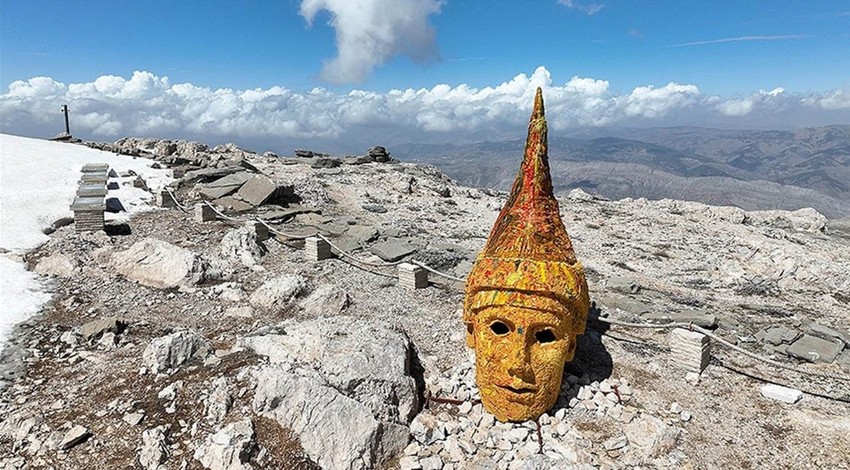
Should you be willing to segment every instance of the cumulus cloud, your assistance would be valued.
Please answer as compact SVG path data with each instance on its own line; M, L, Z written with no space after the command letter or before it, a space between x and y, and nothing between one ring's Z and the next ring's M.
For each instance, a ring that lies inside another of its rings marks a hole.
M558 0L558 3L570 9L574 9L585 13L589 16L591 16L603 9L605 5L600 3L579 1L573 0Z
M575 75L565 82L558 83L542 65L529 75L521 73L501 83L481 88L464 85L439 84L429 88L394 89L384 93L358 90L338 94L322 88L299 92L280 86L243 90L225 88L213 89L188 83L172 83L167 77L140 70L128 78L106 74L90 82L66 84L45 76L13 82L0 98L0 131L19 134L49 136L61 130L60 104L70 105L72 133L82 138L108 140L128 135L198 139L211 143L227 141L259 144L278 149L291 145L316 143L344 151L359 151L363 141L375 143L468 140L493 140L516 137L527 121L536 87L543 87L550 127L554 133L584 126L654 126L673 125L795 127L850 122L850 93L842 89L802 96L789 93L781 88L762 90L740 99L704 95L696 85L671 82L662 86L644 85L619 93L605 80Z
M428 21L429 16L440 12L442 1L438 0L301 0L300 13L310 26L320 11L325 10L331 15L329 23L336 33L337 57L324 63L321 78L332 83L361 83L370 75L374 68L381 65L394 56L405 55L419 62L425 62L436 57L435 36L434 30Z

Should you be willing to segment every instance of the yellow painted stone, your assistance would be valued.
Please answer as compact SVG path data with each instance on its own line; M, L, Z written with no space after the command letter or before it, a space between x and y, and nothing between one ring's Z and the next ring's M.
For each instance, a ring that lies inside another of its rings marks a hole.
M559 214L558 202L553 195L547 150L547 128L543 107L542 90L538 87L529 127L524 158L509 197L467 279L463 316L467 329L467 345L476 351L476 378L484 407L500 421L522 421L535 419L555 404L559 393L565 363L574 358L577 336L584 332L589 305L588 291L582 266L576 259L571 242Z

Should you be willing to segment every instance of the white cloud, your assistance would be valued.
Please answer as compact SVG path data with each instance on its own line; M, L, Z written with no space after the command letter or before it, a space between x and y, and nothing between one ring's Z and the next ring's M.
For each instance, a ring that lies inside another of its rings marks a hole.
M394 56L404 55L422 63L436 57L435 32L427 20L430 15L439 14L442 4L442 0L301 0L300 14L311 24L320 11L327 10L331 16L329 23L336 31L337 57L325 62L321 75L322 79L334 83L361 83L370 75L374 68L381 65Z
M558 0L558 3L570 9L575 9L581 11L585 13L589 16L591 16L603 9L605 5L600 3L579 1L573 0Z
M770 91L761 90L743 99L731 99L721 102L716 105L716 109L726 116L739 117L748 115L755 109L775 111L784 107L785 89L781 87L777 87ZM791 98L792 101L796 99Z
M740 99L703 95L695 84L669 83L660 87L642 85L624 93L613 90L607 80L575 76L559 84L542 65L529 75L522 73L494 86L477 88L464 84L438 84L430 88L391 90L385 93L357 90L342 94L321 88L300 92L277 86L245 90L207 88L188 83L172 84L168 78L148 72L136 72L129 78L106 75L89 82L66 84L44 76L13 82L5 94L0 95L0 131L20 134L50 136L62 130L61 103L71 107L71 132L82 138L110 140L127 135L198 139L211 143L226 141L264 145L278 149L301 143L321 142L346 151L358 151L363 140L375 143L444 141L458 139L495 140L513 136L527 123L536 87L543 87L550 128L554 133L577 127L610 125L637 126L690 125L733 127L744 125L794 127L850 122L850 92L838 90L801 97L781 89L762 90Z

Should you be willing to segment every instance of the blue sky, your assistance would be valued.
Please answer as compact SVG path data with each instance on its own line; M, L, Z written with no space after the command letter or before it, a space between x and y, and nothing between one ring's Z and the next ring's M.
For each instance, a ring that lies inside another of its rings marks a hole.
M582 126L707 124L722 127L795 127L850 122L850 2L736 1L688 2L577 0L360 0L204 1L0 0L0 131L35 134L46 132L49 123L37 114L68 100L79 115L78 124L92 139L145 131L213 138L256 139L274 134L297 139L338 140L371 127L359 117L383 113L395 116L377 126L392 134L411 134L411 138L451 140L451 132L486 133L518 120L530 105L523 104L529 89L542 84L567 113L555 130ZM429 90L415 102L389 95L392 89ZM309 122L297 116L299 102L327 114ZM274 114L280 121L263 131L251 129L250 113L261 123ZM447 122L481 116L478 128ZM175 93L173 87L182 83L207 92ZM261 89L261 104L245 97L243 91ZM234 98L223 105L215 90L230 90ZM206 122L190 122L189 115L208 110ZM439 84L447 84L452 93L434 93ZM527 79L499 91L522 73ZM351 90L369 95L362 101L351 97ZM128 100L135 99L144 111L133 111ZM153 109L154 97L162 98L162 109ZM220 124L224 115L233 118L233 125ZM517 112L497 111L513 103ZM330 125L335 131L323 133L317 128ZM481 92L489 87L502 97ZM342 116L340 106L352 108ZM318 86L324 99L313 93Z

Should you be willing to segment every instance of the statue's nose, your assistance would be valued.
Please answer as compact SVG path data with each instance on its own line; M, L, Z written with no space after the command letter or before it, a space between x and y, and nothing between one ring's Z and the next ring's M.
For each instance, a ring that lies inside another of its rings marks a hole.
M524 382L529 383L533 383L534 379L533 371L531 367L530 358L527 348L520 346L515 349L512 354L509 355L510 359L508 370L509 375L518 378Z

